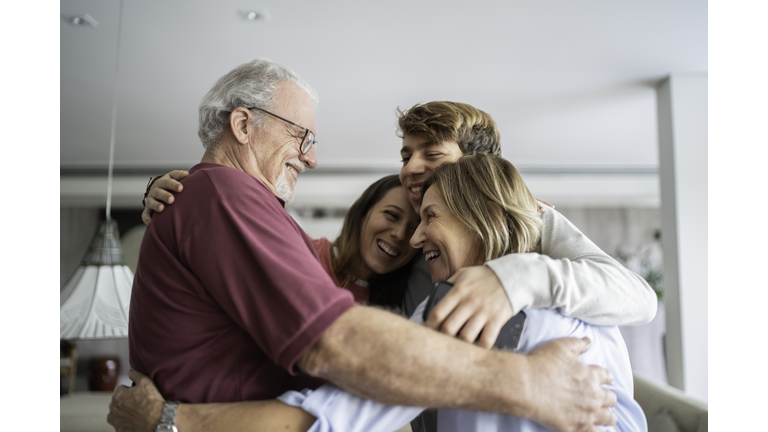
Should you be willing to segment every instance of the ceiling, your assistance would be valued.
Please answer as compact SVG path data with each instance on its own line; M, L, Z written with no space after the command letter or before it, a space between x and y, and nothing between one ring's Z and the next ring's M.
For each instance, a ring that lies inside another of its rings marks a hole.
M431 100L449 100L469 103L491 114L501 130L503 155L517 165L530 183L536 174L548 178L573 173L584 175L645 175L645 196L658 203L656 103L655 84L671 73L707 73L707 2L702 0L623 2L605 0L473 1L385 1L184 0L60 0L61 95L60 152L62 200L85 189L64 183L72 177L105 173L108 164L116 62L118 81L115 163L117 175L160 173L172 168L188 168L199 161L204 151L197 137L197 108L202 97L217 79L237 65L262 56L289 66L319 91L318 130L318 168L311 175L377 175L398 170L400 140L395 136L396 109ZM68 18L87 14L99 23L96 27L71 25ZM583 186L564 179L550 188L557 192L566 187L580 191ZM247 12L267 10L270 20L249 20L243 17ZM137 177L125 198L135 205ZM366 183L348 190L342 202L362 191ZM306 195L303 191L302 181L297 188L297 201ZM603 183L616 189L615 177ZM91 186L104 195L102 183ZM316 183L314 189L325 190L325 183ZM567 192L557 199L573 197Z
M288 66L308 80L319 91L318 132L320 169L397 168L399 141L395 134L395 109L434 99L467 102L491 113L501 129L504 155L521 167L588 168L655 167L657 163L654 84L670 73L707 72L707 2L653 0L640 2L539 0L535 2L509 1L362 1L123 0L115 158L117 168L189 167L202 157L202 147L196 135L198 102L217 78L239 64L263 56ZM61 0L61 167L67 169L105 167L108 159L120 2L116 0ZM73 26L64 18L87 13L98 22L98 27ZM242 12L267 10L272 19L251 21L242 17Z

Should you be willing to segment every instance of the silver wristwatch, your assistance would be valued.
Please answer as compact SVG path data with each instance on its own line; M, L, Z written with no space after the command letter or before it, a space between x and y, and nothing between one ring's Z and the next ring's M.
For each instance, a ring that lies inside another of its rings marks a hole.
M179 402L166 402L163 409L160 421L154 432L178 432L175 422L176 413L178 408Z

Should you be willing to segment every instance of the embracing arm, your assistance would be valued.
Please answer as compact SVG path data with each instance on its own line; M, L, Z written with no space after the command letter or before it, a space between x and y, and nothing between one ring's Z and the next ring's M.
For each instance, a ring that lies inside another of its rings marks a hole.
M524 308L556 308L564 315L574 317L586 322L599 325L625 325L647 323L655 316L657 304L656 294L645 280L616 261L601 250L556 210L546 209L542 217L544 224L542 230L541 254L512 254L486 263L493 271L503 285L513 309L513 314Z
M270 432L278 430L288 432L306 432L315 421L315 417L301 409L273 399L269 400L228 403L193 404L180 404L177 411L175 424L179 430L186 432L203 432L218 431L241 432ZM165 401L151 380L143 374L132 370L128 376L136 385L132 387L118 386L113 395L107 422L118 432L154 432L159 422Z
M608 409L616 403L616 395L601 386L613 380L609 372L599 367L583 365L576 357L588 349L589 341L574 339L559 339L543 345L526 356L478 348L414 324L387 312L367 307L354 307L342 315L299 360L299 366L309 373L329 380L357 395L393 405L438 406L500 412L529 418L558 431L593 431L595 424L615 424L616 418ZM370 422L381 425L407 422L420 412L418 408L386 407L329 389L310 396L300 405L312 413L276 400L205 404L180 404L175 423L184 432L227 430L256 432L276 430L307 431L315 421L314 413L327 427L320 430L348 430L353 423L365 429ZM119 386L112 399L108 421L118 432L152 432L159 422L164 400L150 379L132 370L129 377L138 384L132 388ZM346 416L349 406L360 407L366 416ZM346 403L333 402L329 395Z
M563 431L592 430L594 424L614 424L616 419L607 408L615 403L615 394L600 386L611 380L610 372L594 366L584 366L576 357L588 348L589 341L574 339L560 339L544 345L527 356L515 353L481 349L415 324L393 314L373 308L358 306L347 311L328 328L317 343L300 358L298 366L311 375L325 379L356 395L389 404L420 406L449 407L505 413L532 419L553 429Z
M455 285L433 310L426 322L427 326L469 342L477 341L478 346L492 347L503 325L523 308L556 308L563 314L595 325L629 325L649 322L656 315L657 301L656 294L644 279L620 264L601 250L556 210L543 207L541 253L526 253L510 254L488 262L483 266L466 267L457 271L449 280Z
M144 210L142 213L142 220L146 225L150 225L153 212L162 212L166 205L172 204L175 199L173 193L179 193L183 190L183 186L180 181L189 176L189 172L182 170L175 170L152 180L145 193L144 203Z
M299 360L299 366L310 374L327 379L359 396L394 405L455 407L475 410L500 412L530 418L557 431L596 431L594 424L615 424L616 417L608 408L616 404L616 395L601 386L613 380L609 371L595 366L584 366L577 357L589 348L589 340L559 339L543 345L526 356L515 353L481 349L409 322L393 314L372 308L357 306L344 313ZM184 432L228 430L256 432L273 430L306 431L314 424L316 415L326 427L318 430L348 430L352 424L366 428L369 424L404 424L419 413L420 408L386 407L339 392L325 386L299 404L313 414L276 400L206 404L180 404L175 424ZM129 375L137 385L131 389L120 385L113 396L108 421L119 432L152 432L159 422L164 400L150 380L133 370ZM347 409L351 406L359 407L362 415L350 415ZM334 402L332 398L343 399L345 403Z

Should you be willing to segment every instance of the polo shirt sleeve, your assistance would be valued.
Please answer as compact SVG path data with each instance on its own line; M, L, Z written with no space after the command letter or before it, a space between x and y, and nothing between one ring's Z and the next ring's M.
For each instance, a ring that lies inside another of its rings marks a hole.
M306 235L287 213L274 195L260 183L247 181L237 184L224 184L220 181L212 182L215 197L198 218L187 239L181 242L181 257L200 280L208 296L255 341L269 359L293 375L295 363L307 349L311 347L334 321L355 304L351 294L337 287L323 269Z

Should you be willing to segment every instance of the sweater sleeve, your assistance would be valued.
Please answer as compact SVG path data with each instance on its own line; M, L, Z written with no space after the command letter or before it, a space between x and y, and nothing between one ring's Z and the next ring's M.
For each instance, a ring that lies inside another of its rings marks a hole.
M564 315L577 318L588 323L599 325L628 325L648 323L656 315L657 301L655 293L645 280L616 261L601 250L562 215L547 206L542 216L541 254L533 253L511 254L486 263L499 279L507 294L515 314L526 308L554 308Z

